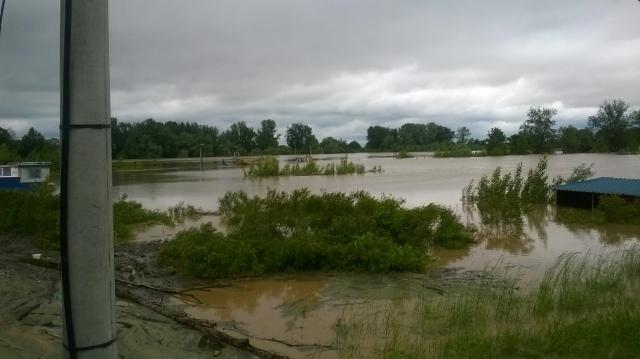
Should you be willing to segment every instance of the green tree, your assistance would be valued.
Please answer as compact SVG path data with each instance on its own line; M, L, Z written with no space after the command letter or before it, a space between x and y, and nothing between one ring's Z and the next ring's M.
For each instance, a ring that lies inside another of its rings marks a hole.
M525 134L521 133L517 133L512 135L509 139L509 149L511 154L518 155L528 154L530 151L529 139Z
M559 128L559 134L558 139L560 147L564 153L578 153L591 152L594 144L593 133L588 129L578 129L573 126L568 126Z
M25 135L21 138L18 151L21 157L26 157L32 152L40 149L45 146L46 140L43 135L36 130L32 126Z
M0 127L0 145L6 144L7 145L11 145L13 141L14 134L13 133L10 129L7 129Z
M278 143L279 135L276 134L276 121L269 119L261 121L261 128L257 131L256 140L257 147L263 151L269 149L274 149L278 147Z
M17 151L13 148L9 146L5 143L1 143L3 144L0 144L0 164L4 164L12 162L17 162L21 159Z
M349 149L350 147L351 152L357 152L362 150L362 147L360 143L356 141L351 141L348 145Z
M506 141L507 139L503 131L499 127L495 127L490 129L487 135L487 141L486 148L487 154L491 156L495 156L506 155L508 152L508 147Z
M386 127L380 126L370 126L367 130L367 141L366 148L373 150L384 150L385 142L389 142L386 137L393 137L394 139L397 135L397 131Z
M458 128L455 135L456 141L456 143L464 145L468 142L471 133L469 129L465 126Z
M287 128L286 135L286 142L289 147L296 153L301 152L303 153L307 151L318 143L316 138L313 134L312 129L310 126L299 123L295 123Z
M630 119L625 115L630 105L620 99L614 99L612 100L606 100L602 102L596 114L589 117L589 126L594 129L597 137L601 137L607 145L609 151L617 151L624 148L626 144L626 131L630 125Z
M530 107L527 113L527 120L520 126L520 132L527 137L532 152L537 154L544 153L551 153L556 139L556 131L553 127L555 126L555 122L552 118L559 112L555 108L535 107Z
M256 133L253 128L248 127L244 121L240 121L231 125L228 131L225 132L225 136L234 144L237 146L237 151L240 151L242 153L249 153L255 148L256 144Z

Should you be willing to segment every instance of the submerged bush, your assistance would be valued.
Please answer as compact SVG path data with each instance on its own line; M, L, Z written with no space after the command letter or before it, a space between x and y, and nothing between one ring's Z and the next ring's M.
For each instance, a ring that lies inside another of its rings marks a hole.
M337 163L330 163L325 166L319 166L315 160L310 160L301 165L300 163L291 164L287 164L280 169L278 160L273 157L266 157L251 165L249 169L244 171L245 177L251 178L262 177L291 176L337 175L364 174L366 171L364 165L360 164L356 164L348 160L346 156ZM380 170L376 172L381 172L381 168Z
M607 195L600 198L597 210L602 211L605 221L611 223L640 224L640 200L636 199L628 201L619 196L611 195Z
M475 185L473 180L462 190L462 201L467 204L477 206L483 223L516 223L521 221L522 212L532 204L549 204L555 199L553 188L559 184L584 180L593 175L591 167L583 163L575 169L567 180L559 176L550 181L547 172L548 165L546 156L540 159L536 166L528 170L526 177L522 176L523 166L521 162L512 173L503 173L501 168L497 167L490 176L483 175Z
M468 245L473 239L469 229L460 223L459 219L450 209L432 204L412 209L402 208L402 201L387 197L378 199L364 192L311 194L307 189L290 193L270 191L265 198L249 197L245 192L228 192L220 201L220 212L227 227L227 235L222 235L209 226L204 226L198 229L179 233L162 251L160 258L162 264L171 265L192 275L203 277L214 277L232 275L246 275L294 270L331 270L376 272L399 271L422 271L428 262L430 247L435 245L458 248ZM207 256L207 251L216 251L210 256L222 256L244 261L231 267L224 262ZM193 258L207 258L207 265L203 267L188 263Z
M245 171L245 177L253 178L254 177L266 177L277 176L280 174L279 163L275 157L268 156L259 160L250 166L248 171Z

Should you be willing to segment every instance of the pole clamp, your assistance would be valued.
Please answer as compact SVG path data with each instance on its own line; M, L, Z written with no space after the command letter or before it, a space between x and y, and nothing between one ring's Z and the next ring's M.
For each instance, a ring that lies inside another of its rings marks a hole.
M114 344L117 340L117 336L106 342L99 344L81 347L71 348L65 343L63 343L63 347L68 351L72 351L79 352L89 351L103 348L108 347Z
M66 128L67 129L110 129L112 125L108 124L70 124L65 126L61 124L60 129L62 130Z

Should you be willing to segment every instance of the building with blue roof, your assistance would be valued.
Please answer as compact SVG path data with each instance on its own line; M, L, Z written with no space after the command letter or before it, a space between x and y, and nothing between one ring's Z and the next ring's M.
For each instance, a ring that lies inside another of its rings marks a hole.
M617 195L629 201L640 198L640 179L615 178L609 177L601 177L583 181L561 185L554 188L556 195L557 205L582 208L592 209L598 206L600 197L604 195Z

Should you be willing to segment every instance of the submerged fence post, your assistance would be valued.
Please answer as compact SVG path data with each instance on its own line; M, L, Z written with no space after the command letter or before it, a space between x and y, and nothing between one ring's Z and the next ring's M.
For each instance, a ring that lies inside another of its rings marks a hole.
M60 223L64 313L64 356L68 358L117 358L116 331L114 312L115 294L113 248L113 227L111 189L111 156L109 59L108 44L108 0L61 0L61 73L61 214Z

